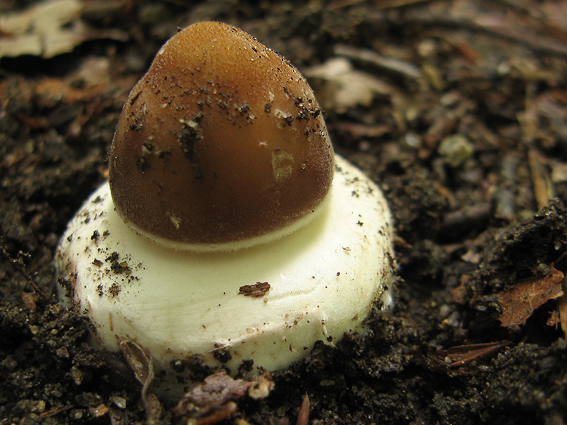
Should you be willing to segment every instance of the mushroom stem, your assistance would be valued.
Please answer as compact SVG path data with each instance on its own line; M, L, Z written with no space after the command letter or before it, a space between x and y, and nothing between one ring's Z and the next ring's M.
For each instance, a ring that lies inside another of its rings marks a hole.
M61 277L60 296L70 305L77 302L79 311L89 315L98 345L116 351L121 340L130 339L149 351L155 360L160 393L170 393L191 385L191 371L180 372L170 369L174 360L186 361L193 357L212 367L225 367L232 373L242 372L243 365L249 365L249 375L256 375L259 367L274 372L307 355L317 340L333 345L346 332L359 332L371 308L387 309L392 306L391 286L392 272L392 231L390 214L380 189L359 170L337 155L333 185L319 215L306 226L277 240L239 251L198 253L162 247L139 235L126 225L114 209L108 183L101 186L83 206L62 238L57 257L57 266ZM259 296L247 296L241 290L242 286L268 282L267 290Z

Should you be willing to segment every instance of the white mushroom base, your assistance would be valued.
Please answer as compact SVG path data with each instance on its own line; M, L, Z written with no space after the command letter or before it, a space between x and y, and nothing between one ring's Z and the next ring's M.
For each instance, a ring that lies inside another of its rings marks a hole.
M177 394L191 386L191 371L171 367L173 360L187 360L196 355L208 366L225 366L235 375L244 361L254 360L251 374L257 374L257 369L278 370L307 355L319 339L330 345L339 340L344 333L361 331L363 321L374 306L383 310L392 306L391 287L393 260L391 215L380 189L359 170L337 155L333 185L316 218L301 229L274 241L238 251L198 253L165 248L132 231L115 212L107 182L92 194L70 223L60 242L56 258L60 297L92 321L94 338L100 346L116 351L121 340L132 340L152 355L158 377L157 392ZM257 297L241 294L240 287L268 281L269 291L256 293Z

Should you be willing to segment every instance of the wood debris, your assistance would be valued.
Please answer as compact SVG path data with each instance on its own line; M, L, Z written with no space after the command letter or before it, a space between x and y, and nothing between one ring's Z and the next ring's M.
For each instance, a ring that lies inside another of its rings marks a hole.
M530 174L532 182L534 193L539 209L543 208L547 204L549 200L555 196L555 192L552 181L546 168L543 163L542 157L535 149L530 148L528 152L528 161L530 169Z
M239 293L245 296L249 296L257 298L265 295L270 289L270 284L267 282L257 282L253 285L244 285L239 288Z
M463 366L470 363L493 355L511 343L510 341L502 341L498 342L471 344L452 347L446 350L436 350L433 356L449 368L453 368Z

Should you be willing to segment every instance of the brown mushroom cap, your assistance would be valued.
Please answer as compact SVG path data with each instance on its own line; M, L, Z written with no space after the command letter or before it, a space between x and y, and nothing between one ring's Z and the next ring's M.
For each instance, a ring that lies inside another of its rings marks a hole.
M333 150L319 106L310 87L294 66L242 30L218 22L202 22L188 27L171 38L158 53L149 70L133 89L122 111L110 153L110 183L115 207L124 220L134 228L174 243L201 244L217 244L254 238L285 227L310 213L324 199L333 179Z

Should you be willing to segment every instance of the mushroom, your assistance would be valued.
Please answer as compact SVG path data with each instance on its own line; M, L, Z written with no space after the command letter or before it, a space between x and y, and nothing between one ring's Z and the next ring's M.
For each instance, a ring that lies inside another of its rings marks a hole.
M383 311L392 305L391 287L393 258L391 216L385 200L377 185L350 163L334 153L321 111L309 84L291 64L245 32L218 22L201 22L179 32L162 47L148 70L132 91L122 111L110 152L109 181L96 190L72 219L58 246L56 257L60 298L89 319L95 344L116 351L121 341L133 341L150 354L157 372L156 391L173 398L193 386L195 371L186 366L198 360L205 366L224 369L234 375L253 376L261 370L277 371L306 356L318 340L332 345L347 332L363 332L363 321L374 306Z

